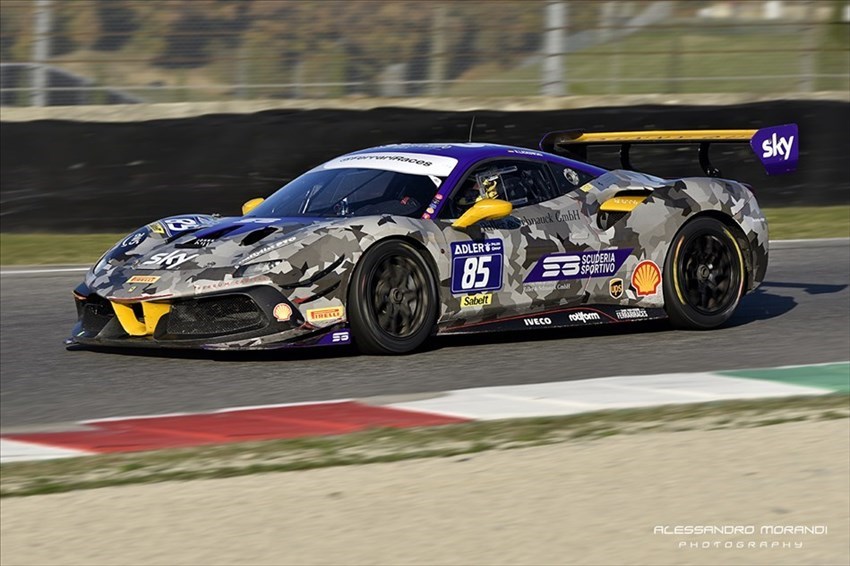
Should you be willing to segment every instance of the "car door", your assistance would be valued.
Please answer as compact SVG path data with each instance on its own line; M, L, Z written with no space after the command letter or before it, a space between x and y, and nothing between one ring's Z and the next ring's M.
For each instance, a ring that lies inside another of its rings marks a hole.
M572 190L567 190L556 181L548 164L543 160L497 159L478 163L471 168L452 194L441 212L441 219L456 219L480 198L499 198L511 202L514 208L508 218L480 222L461 231L451 228L445 230L451 256L450 296L445 297L449 306L444 319L458 318L466 324L515 317L580 304L586 280L581 271L582 253L592 249L590 219L582 212L581 202Z

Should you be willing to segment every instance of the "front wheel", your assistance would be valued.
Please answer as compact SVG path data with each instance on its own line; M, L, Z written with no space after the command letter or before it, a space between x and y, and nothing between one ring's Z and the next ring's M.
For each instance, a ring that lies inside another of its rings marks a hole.
M356 345L362 352L370 354L397 354L409 352L421 346L430 335L436 322L437 310L437 288L427 262L420 252L408 243L398 240L387 240L376 244L368 250L355 269L351 281L349 295L349 318Z
M666 311L672 324L676 327L690 329L710 329L720 326L730 318L737 306L742 295L745 278L742 252L736 238L724 224L714 218L702 217L689 222L679 231L674 239L665 261L663 286Z

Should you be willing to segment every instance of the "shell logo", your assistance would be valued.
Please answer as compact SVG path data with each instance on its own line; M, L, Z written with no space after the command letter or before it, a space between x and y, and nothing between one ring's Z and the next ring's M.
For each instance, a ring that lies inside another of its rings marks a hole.
M638 296L643 296L654 295L657 291L658 285L662 282L661 273L657 265L652 261L646 260L639 263L632 274L631 282Z
M292 309L288 304L284 303L279 303L274 307L273 312L274 317L277 321L282 322L289 321L291 317L292 313Z

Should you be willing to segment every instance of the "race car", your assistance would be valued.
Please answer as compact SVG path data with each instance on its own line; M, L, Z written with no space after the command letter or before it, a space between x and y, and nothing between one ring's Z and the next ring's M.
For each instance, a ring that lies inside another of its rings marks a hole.
M795 124L760 129L590 133L562 130L544 135L538 150L485 143L395 144L366 149L332 159L297 177L266 199L249 200L238 217L186 213L161 219L132 232L104 254L73 292L79 317L67 345L165 347L234 350L354 344L365 354L399 354L417 350L431 335L573 327L668 318L675 328L711 329L727 322L743 295L763 281L768 261L768 226L749 185L722 178L708 157L711 143L750 143L770 174L793 171L798 159L799 138ZM633 144L696 144L705 177L663 178L632 170L628 150ZM607 170L586 160L589 146L619 144L622 168Z

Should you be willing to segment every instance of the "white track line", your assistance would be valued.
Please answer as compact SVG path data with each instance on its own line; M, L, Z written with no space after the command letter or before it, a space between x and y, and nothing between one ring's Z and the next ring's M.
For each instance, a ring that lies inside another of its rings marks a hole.
M45 444L26 442L8 439L4 438L0 438L0 463L6 463L41 460L82 456L95 454L93 452L66 448L56 447Z
M0 276L11 275L22 275L45 274L59 273L82 272L88 271L89 267L74 267L70 268L35 269L13 270L0 270Z
M821 244L835 244L850 243L850 238L845 237L843 238L831 238L809 239L798 239L776 240L770 240L769 244L772 247L776 246L780 249L791 245L814 243Z
M205 415L243 411L269 409L313 405L311 406L344 403L356 401L354 398L344 398L342 399L271 404L239 406L215 409L206 411L190 412L179 412L159 414L149 414L129 416L109 417L89 419L77 422L84 425L93 425L98 423L111 422L118 422L128 420L148 419L159 418L200 415Z

